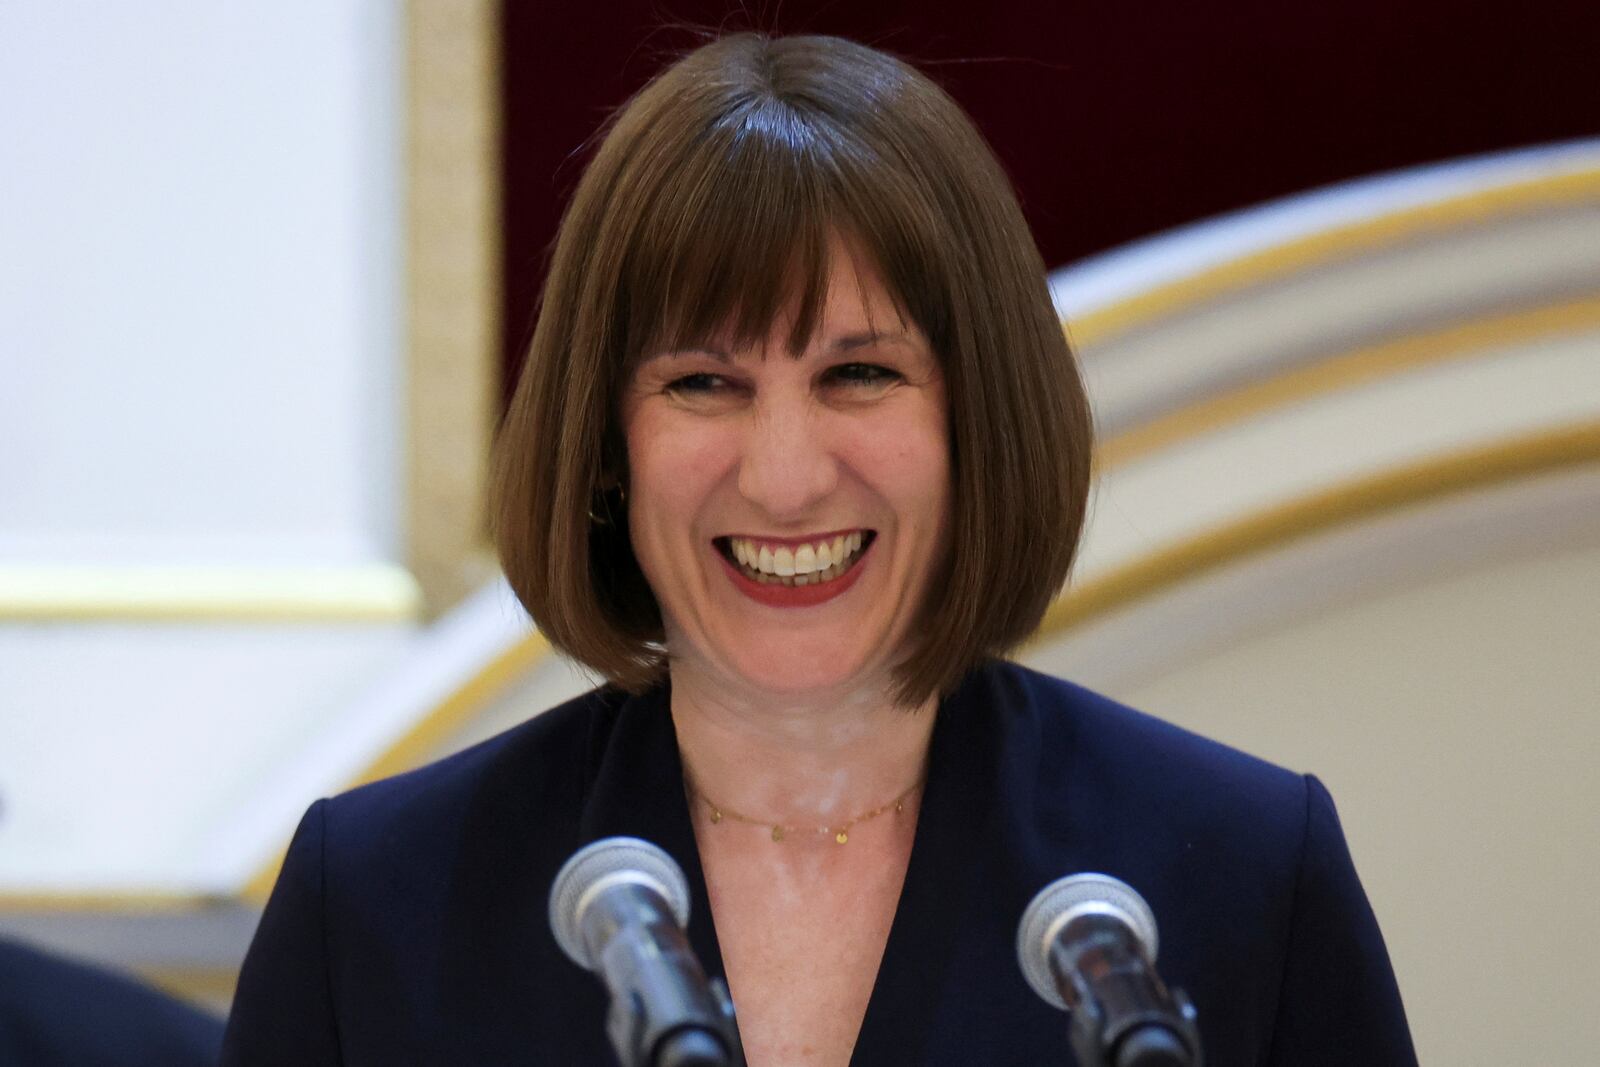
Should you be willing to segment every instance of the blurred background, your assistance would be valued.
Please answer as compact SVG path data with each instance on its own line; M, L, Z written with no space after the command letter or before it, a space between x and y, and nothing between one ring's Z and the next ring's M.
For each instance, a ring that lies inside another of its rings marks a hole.
M0 934L126 972L220 1013L296 819L313 799L430 760L527 717L593 684L544 645L500 582L484 530L486 451L531 328L548 245L599 122L703 27L841 33L913 59L972 112L1016 182L1089 381L1103 443L1090 529L1074 582L1019 658L1328 782L1388 940L1423 1062L1571 1061L1600 1042L1600 907L1600 389L1600 6L1584 2L1105 4L628 0L584 5L482 0L89 3L0 3Z

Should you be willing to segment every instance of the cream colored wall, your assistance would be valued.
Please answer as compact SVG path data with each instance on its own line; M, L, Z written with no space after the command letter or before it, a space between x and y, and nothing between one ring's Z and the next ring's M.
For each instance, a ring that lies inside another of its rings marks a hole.
M1424 1064L1584 1063L1600 1042L1600 1019L1592 1008L1600 987L1600 909L1594 898L1600 858L1600 545L1526 558L1392 592L1286 625L1123 688L1112 695L1194 730L1323 778L1335 795L1354 856L1388 940Z
M417 589L404 564L401 208L403 185L401 11L378 0L231 5L185 1L158 5L0 4L0 311L0 794L0 923L18 899L228 894L277 847L281 821L249 862L217 866L208 845L257 783L324 736L351 696L396 668L413 633Z

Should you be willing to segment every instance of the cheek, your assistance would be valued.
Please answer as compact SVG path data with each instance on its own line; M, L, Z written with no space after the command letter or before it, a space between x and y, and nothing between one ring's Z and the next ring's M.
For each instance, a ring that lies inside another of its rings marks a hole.
M856 460L858 470L870 471L872 480L889 499L898 500L914 508L943 512L947 507L950 477L949 444L942 413L915 412L913 417L885 421L870 428L858 441Z
M630 477L630 493L640 507L660 515L690 513L704 502L728 465L726 435L708 431L707 427L672 418L670 413L642 413L628 426L627 443Z

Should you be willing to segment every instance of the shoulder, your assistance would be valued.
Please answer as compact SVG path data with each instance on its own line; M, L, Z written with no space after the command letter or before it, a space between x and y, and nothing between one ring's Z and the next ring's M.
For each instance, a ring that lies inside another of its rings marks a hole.
M1037 847L1042 858L1032 876L1038 885L1067 870L1098 870L1115 875L1141 891L1161 921L1163 973L1194 996L1213 1043L1234 1048L1241 1063L1247 1054L1264 1063L1414 1063L1403 1012L1381 936L1355 870L1332 799L1316 777L1296 773L1120 704L1088 689L1012 664L996 663L979 670L967 683L985 704L975 719L994 721L1006 756L1003 793L1012 819L1025 824L1012 838Z
M1005 728L1036 734L1041 750L1084 765L1083 772L1142 782L1145 787L1175 788L1209 783L1214 791L1242 793L1259 800L1293 800L1303 807L1307 793L1302 775L1123 704L1077 684L1012 663L995 662L982 669L979 676L997 710L1005 719Z
M222 1062L230 1064L335 1062L342 1054L367 1062L444 1061L443 1049L461 1032L485 1033L513 1015L499 999L524 985L526 968L553 965L558 953L539 908L558 864L578 845L584 798L629 697L605 687L551 709L504 733L430 765L313 803L294 836L241 972Z
M1037 780L1039 800L1077 825L1089 817L1151 853L1158 843L1186 855L1267 864L1280 879L1290 875L1307 828L1308 808L1314 798L1309 778L1137 710L1078 685L1011 663L987 664L971 679L1007 741L1009 773Z
M338 804L352 811L383 808L394 805L425 804L511 773L522 779L528 771L544 772L536 776L547 792L580 773L587 764L591 746L604 743L601 736L628 696L612 687L600 687L540 713L495 736L420 768L358 787L336 798Z

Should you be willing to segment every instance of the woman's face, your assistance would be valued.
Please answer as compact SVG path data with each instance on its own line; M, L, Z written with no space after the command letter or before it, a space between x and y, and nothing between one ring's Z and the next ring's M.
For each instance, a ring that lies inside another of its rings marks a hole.
M946 396L938 362L917 327L902 321L875 270L835 240L825 309L807 349L796 358L785 349L786 325L781 318L764 344L736 351L712 341L706 348L646 354L626 390L621 411L629 458L628 517L634 551L661 607L675 671L693 667L753 688L796 694L886 680L944 549L950 489Z

